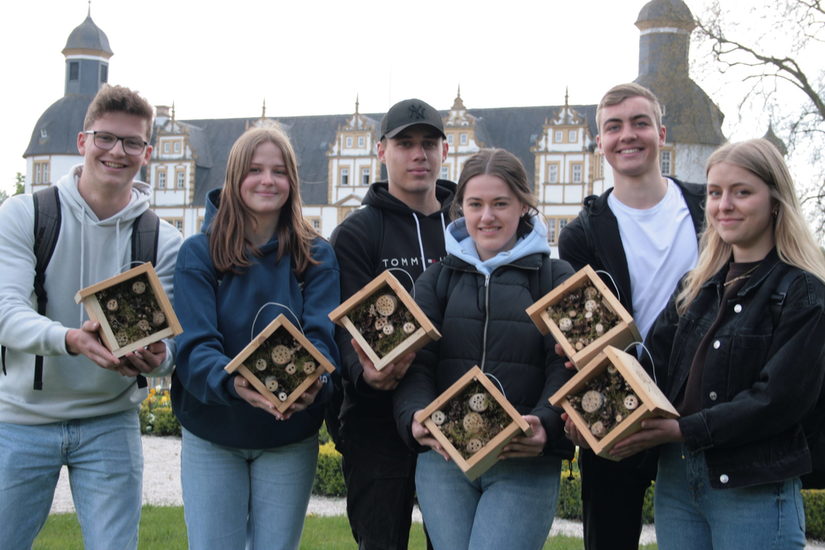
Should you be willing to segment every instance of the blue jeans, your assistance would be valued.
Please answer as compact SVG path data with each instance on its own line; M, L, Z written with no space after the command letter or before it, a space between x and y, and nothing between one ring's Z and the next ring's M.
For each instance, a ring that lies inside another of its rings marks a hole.
M137 549L140 513L143 460L138 418L136 409L105 416L40 425L25 425L0 423L0 548L7 550L29 549L48 516L61 467L67 465L74 503L86 550Z
M805 549L805 521L800 482L798 478L746 488L716 489L710 486L704 453L690 453L679 444L662 446L655 490L655 525L659 550L686 550L709 549L717 550L774 549L778 550Z
M449 462L433 451L428 451L418 456L416 472L416 489L425 524L435 550L499 550L506 548L525 550L541 549L549 533L555 513L558 499L561 465L559 457L516 458L498 461L492 468L474 481L469 481L453 461Z
M194 550L255 550L298 549L318 458L318 442L317 434L297 443L266 450L247 450L220 446L200 438L184 429L182 438L181 469L185 519L188 531L189 549Z

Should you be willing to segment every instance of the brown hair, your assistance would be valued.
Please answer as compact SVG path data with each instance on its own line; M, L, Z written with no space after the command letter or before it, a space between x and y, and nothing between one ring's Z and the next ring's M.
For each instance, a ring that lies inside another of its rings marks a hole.
M773 229L777 252L782 261L807 271L825 282L825 257L804 220L790 173L781 154L774 145L764 139L754 139L737 143L728 143L716 150L709 158L706 164L706 174L715 164L728 163L753 173L769 187L772 205L775 213ZM706 226L701 239L700 256L696 267L689 272L677 297L677 310L682 314L698 294L701 286L730 260L732 247L722 239L711 224L706 211Z
M498 148L488 148L481 150L465 162L457 185L456 194L451 206L451 216L454 220L462 215L461 208L468 181L474 177L485 174L499 177L515 195L520 202L528 207L526 213L520 218L518 235L522 236L530 225L530 219L538 213L537 200L529 186L525 169L521 161L514 155L508 151Z
M241 198L240 186L249 172L252 158L257 147L265 143L272 143L281 150L289 182L289 195L280 211L276 233L278 243L277 262L286 254L291 254L295 273L300 275L309 265L319 263L311 257L311 243L319 235L303 218L296 154L287 136L279 127L249 129L236 140L228 157L225 183L220 195L218 210L209 230L210 254L217 270L223 272L230 271L237 272L251 263L248 257L248 250L257 255L259 251L252 243L249 236L252 232L255 218Z
M147 134L144 136L147 140L151 137L154 115L152 107L147 100L140 96L137 92L123 86L104 84L92 101L87 110L82 129L87 130L100 118L108 113L119 112L137 116L146 121Z
M612 87L602 98L596 110L596 121L600 134L601 130L601 113L604 108L619 104L628 98L637 97L642 97L650 101L652 105L654 114L654 120L657 130L662 127L662 107L657 97L650 90L645 87L635 83L624 83Z

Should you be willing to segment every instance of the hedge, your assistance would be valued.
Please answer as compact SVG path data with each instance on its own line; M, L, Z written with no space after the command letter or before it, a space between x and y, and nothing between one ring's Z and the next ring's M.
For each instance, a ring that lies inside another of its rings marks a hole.
M313 486L313 494L332 497L343 497L346 492L341 466L341 456L334 447L324 425L319 434L320 446L316 474ZM172 411L168 390L157 391L151 388L149 397L140 405L139 414L142 433L154 435L180 435L180 426ZM582 508L580 496L581 486L580 475L575 461L564 463L556 516L565 519L582 520ZM811 539L825 540L825 490L802 490L806 521L806 536ZM651 486L646 493L643 508L643 523L653 523L653 490Z

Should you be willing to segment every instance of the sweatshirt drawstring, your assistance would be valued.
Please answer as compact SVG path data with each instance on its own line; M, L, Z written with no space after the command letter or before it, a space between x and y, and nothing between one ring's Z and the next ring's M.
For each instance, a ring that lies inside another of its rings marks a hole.
M421 233L420 224L417 215L414 213L412 213L412 217L414 218L416 225L419 246L421 255L422 265L422 270L426 270L427 267L422 238ZM442 224L443 222L443 213L442 215Z
M80 228L81 232L80 239L80 288L86 288L84 283L85 279L85 233L87 213L85 207L81 206L82 211L81 214ZM78 327L83 327L85 309L82 303L78 304L79 310L79 323Z

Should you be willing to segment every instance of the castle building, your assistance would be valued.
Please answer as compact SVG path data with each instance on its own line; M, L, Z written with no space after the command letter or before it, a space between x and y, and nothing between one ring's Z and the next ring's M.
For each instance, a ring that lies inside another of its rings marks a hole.
M203 221L205 197L209 190L223 186L228 150L239 135L251 126L279 125L291 138L299 160L304 215L321 234L328 237L336 225L360 204L371 182L387 177L375 148L383 113L361 113L357 97L353 114L280 117L267 115L265 104L259 117L223 119L176 120L174 106L157 106L152 139L154 150L143 177L152 185L154 210L188 236L199 231ZM566 92L563 104L533 107L467 108L459 88L450 108L441 112L450 149L439 176L456 181L466 160L483 147L501 147L514 153L525 165L541 211L548 220L550 245L555 245L563 225L576 216L586 195L601 193L613 185L612 173L596 147L596 105L572 105ZM725 139L721 130L723 114L688 74L689 37L694 24L691 12L682 0L652 0L641 9L636 24L640 31L638 83L650 88L662 101L668 138L661 152L662 173L688 181L704 182L704 161ZM66 57L66 83L64 95L39 118L24 156L27 160L26 191L30 191L51 184L81 160L74 145L85 112L95 93L107 78L109 58L113 55L106 36L89 17L70 34L63 52ZM437 104L437 98L425 98L429 102Z

